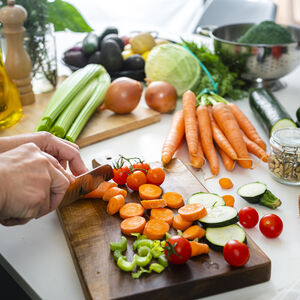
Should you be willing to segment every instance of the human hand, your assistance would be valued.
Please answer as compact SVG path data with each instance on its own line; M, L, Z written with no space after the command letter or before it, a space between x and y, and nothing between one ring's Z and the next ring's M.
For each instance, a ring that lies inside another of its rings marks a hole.
M73 176L67 173L55 158L39 149L38 146L32 143L28 143L20 146L12 150L0 154L0 223L7 226L12 225L23 224L34 218L38 218L56 209L60 203L68 187L74 180Z

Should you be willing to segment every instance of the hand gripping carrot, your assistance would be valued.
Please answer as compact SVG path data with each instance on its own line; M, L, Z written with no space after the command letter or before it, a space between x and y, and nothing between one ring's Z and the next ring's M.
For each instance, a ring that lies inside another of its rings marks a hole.
M165 165L169 163L176 151L179 147L184 137L185 130L184 127L183 111L181 110L175 113L173 117L171 125L168 133L163 145L162 149L161 160L163 165Z

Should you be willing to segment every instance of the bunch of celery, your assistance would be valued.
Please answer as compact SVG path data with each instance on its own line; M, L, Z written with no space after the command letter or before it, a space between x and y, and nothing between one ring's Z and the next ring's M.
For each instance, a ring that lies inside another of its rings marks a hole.
M70 76L61 84L52 97L39 122L36 127L36 131L48 131L59 137L64 138L70 141L74 142L87 122L98 106L99 106L103 103L105 95L111 80L109 75L103 66L94 64L90 64L85 67L75 72Z

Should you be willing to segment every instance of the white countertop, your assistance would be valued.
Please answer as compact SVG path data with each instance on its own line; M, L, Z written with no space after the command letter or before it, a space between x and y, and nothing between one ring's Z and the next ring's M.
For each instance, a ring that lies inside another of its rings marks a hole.
M0 226L0 252L12 266L41 298L46 300L61 299L83 300L84 296L81 287L66 241L56 213L55 212L38 220L34 220L24 226L8 227ZM233 172L226 171L221 164L219 176L204 183L209 191L223 195L229 193L220 189L218 183L218 178L226 176L231 178L235 186L230 192L235 196L236 202L235 207L239 209L250 204L237 196L236 191L239 185L253 181L259 180L267 184L270 190L282 200L282 206L274 211L262 206L253 206L258 210L260 217L267 213L276 213L282 218L284 225L283 231L279 238L273 239L268 239L261 234L257 226L252 229L246 229L247 232L272 261L271 280L265 283L209 297L203 299L229 300L238 299L271 299L280 292L295 282L300 276L300 227L298 207L298 198L300 187L292 187L275 182L268 173L266 164L261 163L253 170L246 170L236 166ZM160 160L161 147L169 127L172 115L162 115L161 121L152 125L82 148L81 153L86 164L90 167L92 158L107 154L122 154L126 156L141 156L148 162ZM283 79L287 84L286 88L274 94L294 118L296 109L300 106L300 67ZM253 123L263 138L268 139L257 122L248 105L248 99L236 102ZM187 163L187 152L181 148L177 156ZM195 172L196 176L204 182L203 172ZM204 169L204 174L210 175L207 165ZM181 106L180 100L177 108Z

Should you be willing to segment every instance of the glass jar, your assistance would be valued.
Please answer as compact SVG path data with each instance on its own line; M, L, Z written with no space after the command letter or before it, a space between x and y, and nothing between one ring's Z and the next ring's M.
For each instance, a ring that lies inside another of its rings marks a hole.
M290 185L300 185L300 128L284 128L275 131L272 135L270 139L271 151L268 164L270 172L274 179L282 183Z

